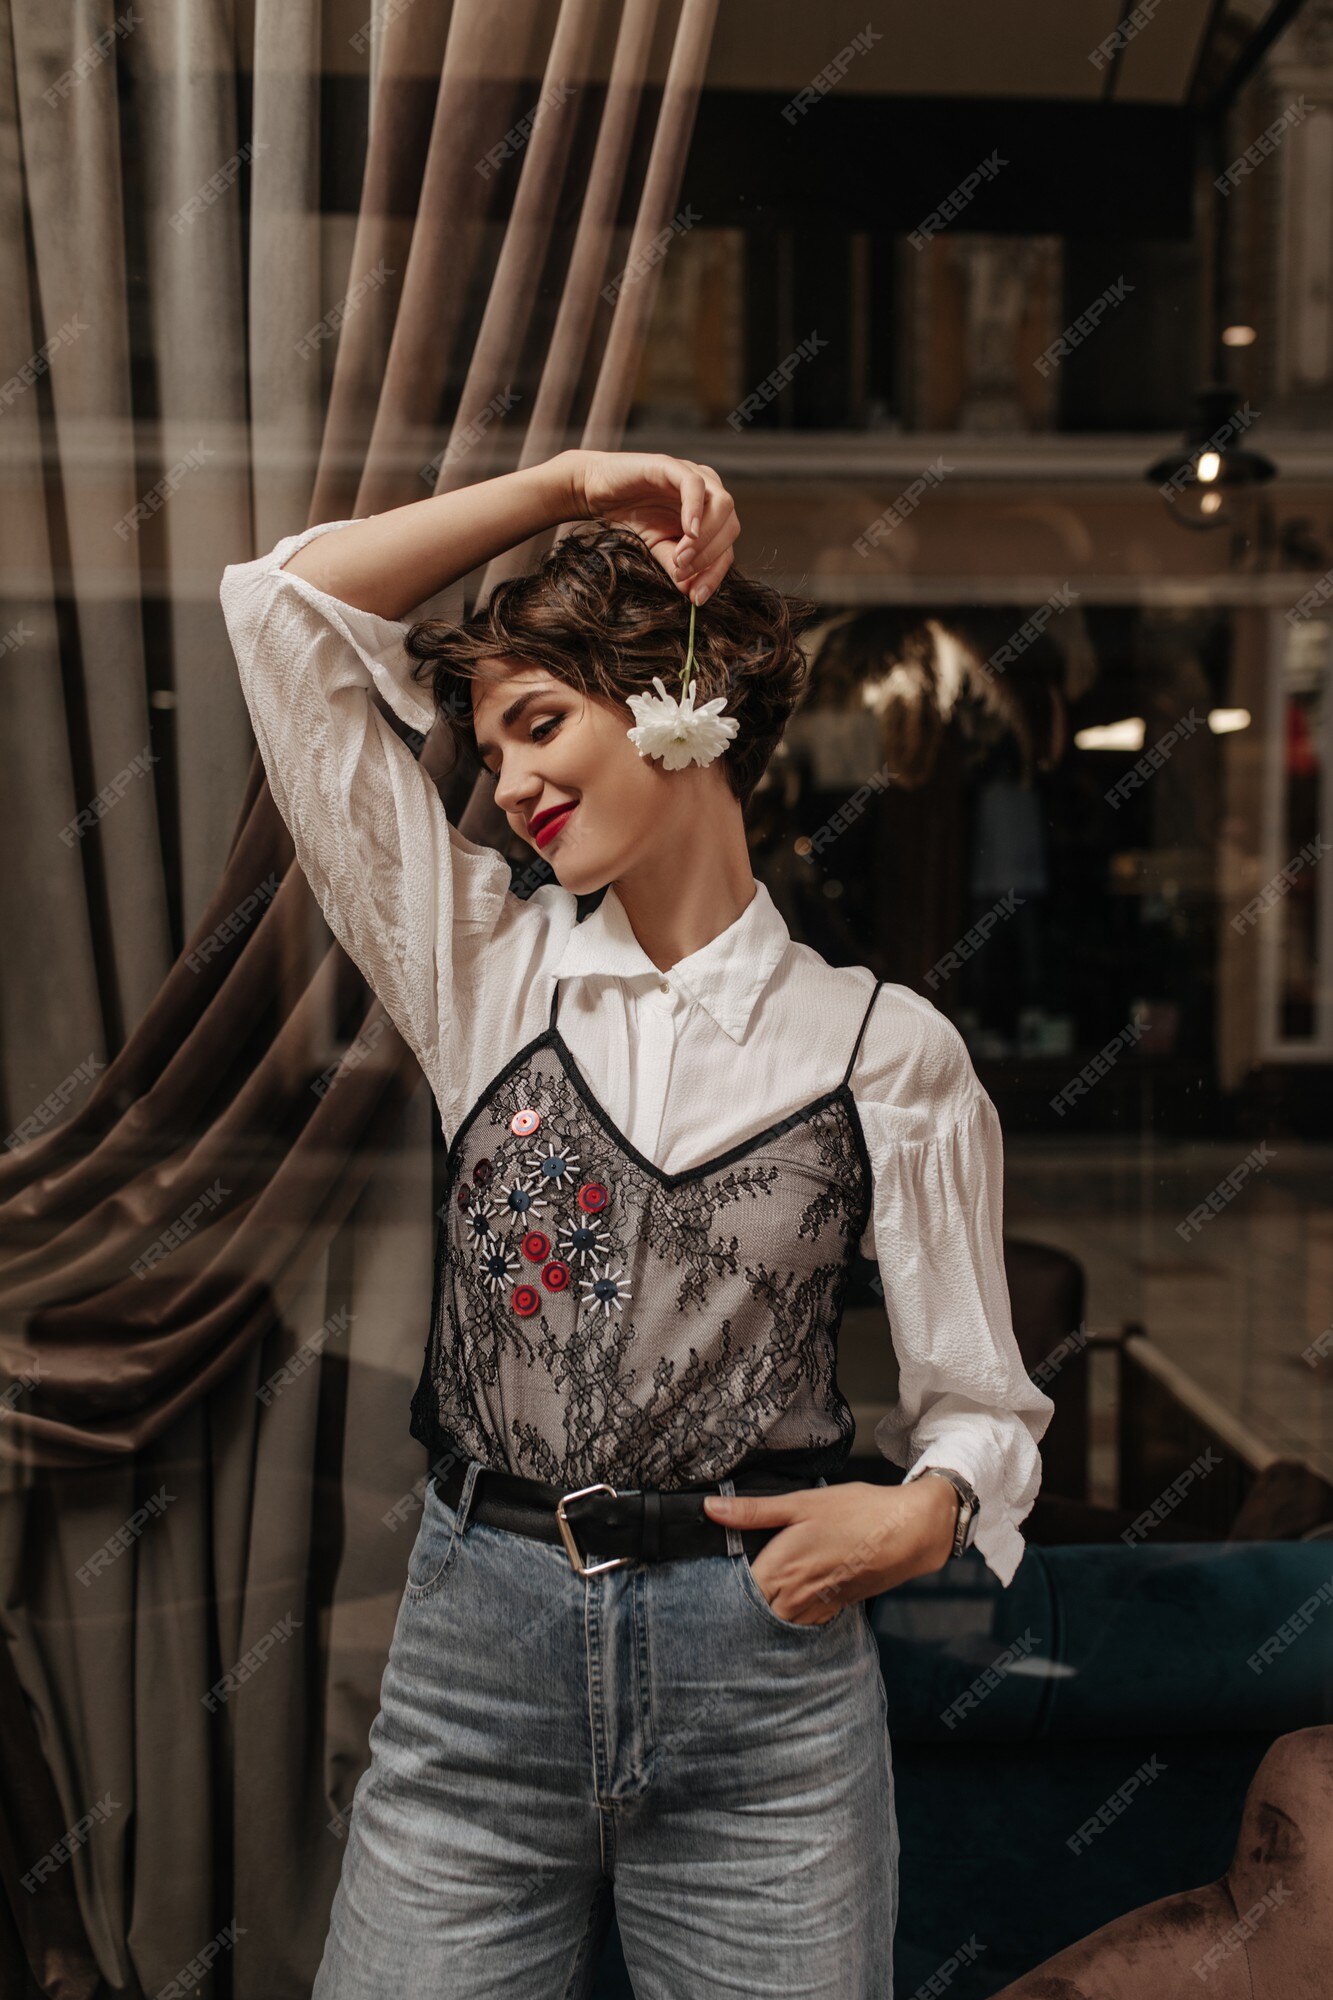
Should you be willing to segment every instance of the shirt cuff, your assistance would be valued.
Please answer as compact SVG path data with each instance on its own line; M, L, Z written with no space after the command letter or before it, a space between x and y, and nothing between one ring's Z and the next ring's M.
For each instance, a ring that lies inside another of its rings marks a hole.
M933 1468L946 1468L962 1475L979 1495L973 1544L1003 1587L1010 1584L1026 1550L1025 1538L999 1502L988 1497L988 1484L972 1467L965 1447L936 1443L925 1449L904 1475L903 1484Z

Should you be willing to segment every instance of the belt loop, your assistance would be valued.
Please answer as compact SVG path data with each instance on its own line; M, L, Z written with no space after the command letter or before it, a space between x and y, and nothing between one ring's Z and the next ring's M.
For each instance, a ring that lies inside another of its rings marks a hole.
M726 1524L727 1554L734 1557L744 1554L744 1544L741 1531L729 1523ZM735 1488L733 1478L725 1477L719 1483L721 1493L730 1497L735 1495Z
M479 1460L474 1458L469 1461L458 1500L455 1507L455 1536L463 1534L468 1524L473 1496L479 1474L486 1469Z
M658 1558L660 1547L661 1502L660 1493L657 1488L642 1489L643 1509L641 1551L643 1561L654 1562Z

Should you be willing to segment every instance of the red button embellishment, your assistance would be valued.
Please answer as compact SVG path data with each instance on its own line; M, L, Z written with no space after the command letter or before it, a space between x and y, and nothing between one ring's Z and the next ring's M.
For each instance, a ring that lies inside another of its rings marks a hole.
M541 1263L549 1257L551 1248L549 1237L539 1231L531 1231L524 1235L521 1242L522 1254L527 1261Z
M474 1182L482 1185L490 1182L494 1170L490 1158L480 1158L475 1163L472 1171Z
M540 1302L540 1295L534 1287L527 1284L516 1286L511 1296L511 1305L516 1314L525 1317L530 1316L539 1310Z
M569 1266L563 1262L557 1260L547 1264L542 1272L542 1282L551 1291L558 1292L567 1288L571 1281L571 1274Z
M577 1192L578 1205L586 1214L598 1213L605 1207L609 1198L608 1191L604 1184L593 1181L582 1183Z
M459 1187L456 1198L457 1205L460 1210L466 1211L471 1204L473 1197L473 1190L466 1185Z
M532 1108L522 1108L511 1117L510 1124L511 1131L521 1137L531 1136L539 1127L541 1122L539 1114Z

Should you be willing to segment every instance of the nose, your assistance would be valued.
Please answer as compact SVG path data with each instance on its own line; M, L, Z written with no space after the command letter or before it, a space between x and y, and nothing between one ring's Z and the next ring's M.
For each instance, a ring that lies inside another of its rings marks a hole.
M494 795L497 806L507 814L526 819L532 803L541 791L542 781L533 771L522 771L516 763L510 764L502 761L501 772L496 784Z

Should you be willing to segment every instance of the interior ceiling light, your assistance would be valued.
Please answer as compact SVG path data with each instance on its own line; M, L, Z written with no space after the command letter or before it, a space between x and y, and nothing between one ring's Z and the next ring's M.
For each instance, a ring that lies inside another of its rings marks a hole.
M1183 447L1164 456L1147 469L1145 477L1159 487L1174 517L1184 526L1207 529L1231 525L1224 501L1274 478L1277 469L1271 460L1242 442L1254 415L1237 391L1225 385L1211 385L1195 395L1196 416L1184 436Z
M1249 727L1252 719L1250 711L1244 708L1215 708L1209 711L1207 721L1210 731L1217 734L1233 732Z
M1244 348L1253 345L1257 339L1256 329L1246 325L1232 325L1223 329L1221 338L1224 345L1233 348Z
M1143 717L1129 717L1105 724L1088 726L1076 732L1074 738L1076 747L1086 750L1126 751L1142 749L1145 732L1145 723Z

